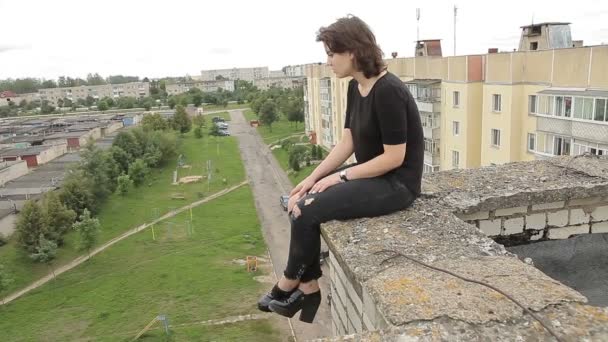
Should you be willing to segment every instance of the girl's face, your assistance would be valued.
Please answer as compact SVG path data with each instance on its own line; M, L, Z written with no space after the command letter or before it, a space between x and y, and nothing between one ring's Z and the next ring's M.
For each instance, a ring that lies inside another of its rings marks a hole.
M349 52L337 53L329 51L326 46L327 60L327 65L330 66L338 78L342 78L344 77L351 76L354 70L354 55Z

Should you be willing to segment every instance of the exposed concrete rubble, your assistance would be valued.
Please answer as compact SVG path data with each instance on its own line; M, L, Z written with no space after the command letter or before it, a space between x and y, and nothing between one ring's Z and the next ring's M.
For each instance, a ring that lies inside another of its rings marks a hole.
M332 317L337 335L360 334L336 338L332 340L424 341L479 340L504 341L551 340L551 335L529 315L501 294L483 286L466 282L399 257L383 262L397 252L429 264L500 288L540 316L565 340L608 341L608 309L587 306L585 297L517 258L487 236L478 228L461 220L456 215L470 215L477 212L608 195L608 159L591 156L569 157L468 170L457 170L428 175L424 181L422 197L409 209L386 216L345 221L333 221L322 226L322 231L332 253L332 286L339 289L332 292L332 306Z

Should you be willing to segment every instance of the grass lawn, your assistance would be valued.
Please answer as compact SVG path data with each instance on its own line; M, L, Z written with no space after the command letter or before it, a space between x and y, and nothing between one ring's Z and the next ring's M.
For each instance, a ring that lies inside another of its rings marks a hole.
M215 105L203 105L203 107L204 111L223 110L228 110L237 109L248 108L250 104L246 103L243 103L245 104L230 104L226 107Z
M305 178L312 173L317 165L313 165L309 166L302 167L299 172L292 172L287 175L293 185L295 186ZM289 169L288 162L289 155L288 157L288 152L281 148L277 148L272 150L272 152L279 164L283 169L286 173Z
M127 196L112 195L102 207L98 217L102 226L99 243L105 242L129 229L151 220L175 208L181 207L202 197L245 180L245 173L239 155L237 137L211 137L206 135L201 139L196 139L191 132L183 136L179 154L184 154L186 163L193 168L179 168L177 178L189 175L206 175L206 161L212 160L213 175L209 187L206 181L176 186L171 184L173 172L177 164L177 157L162 169L153 169L143 186L132 189ZM8 244L0 248L0 261L13 280L8 289L0 294L0 298L48 274L49 269L44 265L34 263L18 248L15 233ZM58 266L67 263L83 253L76 250L76 234L70 233L65 236L65 246L59 249L54 265ZM185 196L184 200L171 199L173 193ZM223 184L223 177L228 184Z
M210 123L211 122L212 118L216 116L221 117L226 121L230 121L231 119L231 117L229 113L227 112L219 112L221 113L208 114L206 117L206 121L207 119Z
M287 121L283 115L279 115L280 119L272 124L272 130L267 126L262 125L257 128L258 132L262 136L264 143L269 144L275 142L289 136L299 134L304 134L304 123L298 123L296 128L295 123ZM251 109L244 111L245 117L248 120L256 120L258 119Z
M234 259L243 259L248 255L265 255L265 246L256 213L250 188L245 186L224 196L195 208L193 214L192 234L188 233L187 225L189 214L183 213L156 226L154 241L150 229L131 236L79 266L21 298L0 308L0 330L5 341L71 341L75 340L116 341L129 341L158 314L167 314L171 325L182 325L173 330L173 341L231 340L254 341L274 341L285 340L281 333L273 328L269 319L216 326L196 325L200 321L257 313L256 302L258 297L268 286L253 279L259 272L248 273L244 265L235 263ZM164 340L161 329L152 330L144 340L157 341Z

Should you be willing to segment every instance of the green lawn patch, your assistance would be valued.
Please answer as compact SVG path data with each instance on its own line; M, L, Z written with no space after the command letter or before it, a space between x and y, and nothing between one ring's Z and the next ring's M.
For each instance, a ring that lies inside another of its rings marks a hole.
M248 273L245 266L233 261L251 255L265 255L266 249L257 217L250 188L245 186L226 195L193 209L193 224L189 230L188 222L191 215L187 212L156 225L153 238L151 229L147 229L120 242L76 268L13 302L0 307L2 339L8 341L39 341L44 340L63 341L84 340L107 341L126 341L131 339L158 314L167 314L171 325L185 325L175 329L173 337L175 341L210 340L277 341L284 340L268 321L252 321L219 326L203 326L195 323L258 312L255 304L258 297L268 286L253 279L261 272ZM164 340L161 330L152 330L144 340Z
M184 155L185 163L191 167L178 169L178 178L190 175L207 175L207 160L211 160L213 172L210 183L205 180L197 183L172 185L173 173L176 169L177 156L167 165L160 169L153 169L143 185L132 189L126 196L112 195L102 207L98 216L102 226L99 242L101 244L138 225L149 222L174 208L181 207L220 190L242 182L245 178L245 172L239 156L237 137L211 137L206 135L201 139L196 139L191 132L183 136L179 153ZM33 263L17 245L16 237L14 233L8 244L0 248L0 261L13 279L8 289L0 294L1 298L16 290L24 287L47 274L50 270L44 265ZM57 259L53 262L54 268L67 263L83 253L76 250L76 233L68 233L65 238L65 246L59 249ZM171 199L176 195L185 199ZM222 181L226 178L226 184Z

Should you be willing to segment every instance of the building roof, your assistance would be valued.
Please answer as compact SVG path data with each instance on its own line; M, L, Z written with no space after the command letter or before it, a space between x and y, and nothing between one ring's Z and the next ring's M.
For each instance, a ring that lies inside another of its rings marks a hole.
M48 136L47 137L38 135L29 135L25 136L15 136L9 137L0 141L0 144L5 144L18 143L29 142L44 141Z
M47 150L53 147L53 145L42 145L38 146L34 146L26 148L14 148L2 150L0 152L0 156L5 157L17 156L38 155L42 152Z
M572 24L569 22L544 22L542 23L538 23L522 26L519 28L526 28L538 26L551 25L567 25Z
M598 90L567 89L559 88L548 88L537 93L540 94L557 95L572 96L578 96L599 97L608 97L608 91Z
M71 132L62 132L53 134L45 137L47 140L54 139L59 139L66 138L64 139L71 138L78 138L85 135L89 133L88 131L75 131Z
M15 92L8 90L0 92L0 98L16 97L18 96Z
M416 79L412 80L404 82L404 83L409 84L426 85L440 84L441 82L441 80L437 79Z

